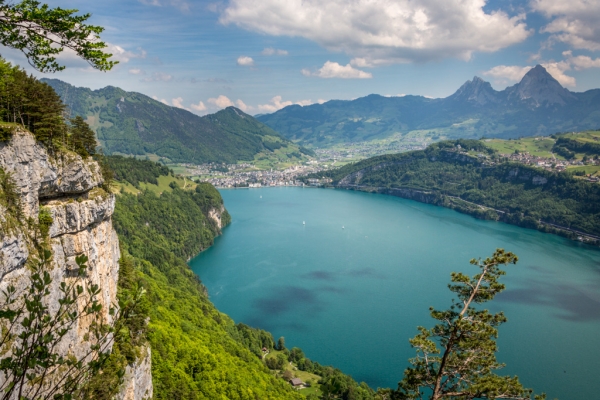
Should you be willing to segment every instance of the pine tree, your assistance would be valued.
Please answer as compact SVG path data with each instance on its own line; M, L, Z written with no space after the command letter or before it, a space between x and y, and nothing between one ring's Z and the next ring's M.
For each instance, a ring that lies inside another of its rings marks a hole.
M95 134L86 122L81 116L77 116L69 121L71 122L69 142L72 149L83 157L92 156L96 153L96 148L97 144Z
M393 399L422 399L426 396L433 400L446 399L516 399L523 400L531 398L532 390L524 388L516 377L495 375L494 371L503 368L503 364L497 362L495 354L497 350L496 340L498 326L507 321L503 313L492 314L488 310L476 308L474 304L480 304L491 300L506 287L497 280L506 273L498 267L502 265L515 264L519 258L511 253L498 248L491 258L471 260L471 264L479 268L480 272L472 277L456 272L452 273L449 289L457 295L458 299L453 301L449 310L440 311L430 308L431 316L439 322L431 329L419 327L419 333L410 342L411 346L417 350L417 356L409 361L413 365L406 369L403 380L399 382L398 389L393 395ZM540 400L546 398L543 394L534 398Z

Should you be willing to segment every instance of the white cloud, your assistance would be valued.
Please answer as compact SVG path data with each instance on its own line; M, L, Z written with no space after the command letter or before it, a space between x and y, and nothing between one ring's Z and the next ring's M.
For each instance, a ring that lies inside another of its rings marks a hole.
M576 70L582 70L592 68L600 68L600 58L592 59L591 57L582 55L577 56L573 56L571 51L564 51L563 54L574 68Z
M280 49L276 49L269 47L270 48L265 48L261 53L261 54L266 56L277 55L283 56L284 55L288 55L288 51Z
M236 100L236 104L239 109L245 112L246 112L250 111L253 107L246 105L241 99L237 99L239 100Z
M254 65L254 61L251 57L245 56L239 56L237 60L237 64L241 66L252 66Z
M126 50L120 46L112 44L107 44L107 49L106 47L105 52L112 54L111 60L115 61L119 61L121 63L126 63L133 59L145 59L147 55L147 52L141 48L137 49L138 53Z
M222 24L234 24L248 30L275 36L302 37L316 42L329 50L345 52L355 57L356 66L363 60L362 66L389 63L430 61L452 57L469 60L474 52L492 52L523 41L531 34L524 23L525 15L510 16L501 11L484 12L485 0L446 0L441 3L437 0L329 0L325 2L318 0L231 0L219 17Z
M234 106L234 103L227 97L223 95L221 95L216 98L209 98L207 102L221 109L231 106Z
M301 70L301 73L306 76L316 76L322 78L331 78L354 79L367 79L372 78L372 74L358 69L353 68L350 64L343 66L336 62L327 61L321 68L314 72L312 72L306 69Z
M500 65L495 67L494 67L487 71L483 72L483 75L493 77L497 83L507 84L520 81L523 77L532 67L530 66L523 67L519 66L512 66Z
M600 50L600 25L598 21L600 14L600 2L596 0L532 0L531 5L533 9L540 12L549 18L555 18L549 23L541 29L541 33L550 33L553 40L557 40L568 44L577 49L584 49L594 51Z
M186 107L182 104L183 100L182 96L177 98L173 98L172 101L172 105L175 107L190 111L190 109Z
M575 87L576 85L576 78L566 75L565 72L571 70L571 64L567 61L560 61L558 62L550 62L541 64L562 86Z
M137 75L145 75L145 71L142 70L138 68L133 68L135 69L131 69L128 71L130 74Z
M192 104L190 105L191 109L196 111L201 112L207 110L207 108L203 101L199 101L199 103L197 104Z
M142 79L143 82L168 82L172 80L174 76L161 72L157 72L153 73L150 77Z

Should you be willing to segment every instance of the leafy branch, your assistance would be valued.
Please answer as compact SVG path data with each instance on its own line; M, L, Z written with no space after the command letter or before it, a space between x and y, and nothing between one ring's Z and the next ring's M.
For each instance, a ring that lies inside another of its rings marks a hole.
M100 40L100 34L105 29L98 26L84 24L92 14L75 15L78 10L73 9L51 8L47 5L34 0L23 0L16 4L7 4L5 0L0 0L0 44L22 51L27 58L30 65L42 72L55 72L65 69L57 60L57 56L65 49L71 50L89 63L92 67L102 71L108 71L119 62L108 60L112 55L102 51L108 46Z
M100 288L87 277L87 256L83 255L76 257L77 270L69 272L76 276L68 283L63 281L58 286L58 301L48 301L52 291L52 281L48 269L52 254L44 249L39 260L34 260L31 270L29 287L19 294L14 286L9 286L3 293L4 301L0 308L0 323L2 330L0 337L0 399L5 400L16 398L23 400L36 399L68 399L85 394L86 385L91 377L99 373L110 355L115 333L120 330L128 318L136 312L136 306L144 294L142 289L126 303L122 303L119 310L111 306L106 316L98 299ZM66 355L60 348L69 333L82 324L88 325L82 340L84 350L76 354L70 350Z

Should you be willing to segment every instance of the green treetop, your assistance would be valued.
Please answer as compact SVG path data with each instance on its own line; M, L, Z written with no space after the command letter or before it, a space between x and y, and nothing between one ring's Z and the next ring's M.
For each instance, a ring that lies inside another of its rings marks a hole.
M0 43L5 46L17 49L23 52L32 66L42 72L56 72L66 68L57 62L57 56L65 49L69 49L85 60L93 67L102 71L109 71L117 62L108 60L112 55L102 51L108 46L100 40L100 33L104 30L102 27L84 24L91 14L75 15L78 11L74 9L51 8L47 5L34 0L23 0L14 4L8 3L4 0L0 0Z
M497 249L493 256L484 260L471 259L471 264L479 268L480 272L472 277L461 273L452 273L449 288L458 297L448 310L440 311L431 308L431 316L439 322L431 329L419 327L419 333L409 342L417 352L416 357L410 360L411 366L405 370L404 379L399 382L398 389L393 395L393 399L422 399L428 397L433 400L446 399L516 399L523 400L531 398L532 390L523 387L517 377L499 376L494 371L503 368L503 364L497 362L495 354L497 350L496 339L498 334L497 327L507 321L503 313L492 314L488 310L475 308L475 305L490 301L506 287L497 280L506 273L498 267L502 265L515 264L519 258L512 253ZM535 396L536 400L545 399L545 395Z

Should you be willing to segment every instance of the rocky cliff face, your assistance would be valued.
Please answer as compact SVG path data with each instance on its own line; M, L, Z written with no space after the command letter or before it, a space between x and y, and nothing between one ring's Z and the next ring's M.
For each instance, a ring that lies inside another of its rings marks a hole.
M108 309L117 304L117 288L120 253L118 239L111 220L116 198L99 187L103 182L98 164L91 159L85 160L75 154L69 154L53 157L27 132L17 131L9 142L0 142L0 167L10 174L17 185L25 218L37 220L40 207L45 207L52 217L53 221L49 229L49 242L52 252L52 264L50 271L53 281L48 299L51 310L58 307L57 301L60 295L58 288L60 282L76 279L70 272L76 268L75 257L84 253L88 258L88 276L93 284L97 284L101 290L99 299L102 305L105 319L111 321ZM28 231L16 229L2 229L0 233L0 291L11 285L23 290L29 283L29 270L25 265L32 248ZM148 349L144 358L134 365L129 367L122 393L124 398L135 400L152 397L152 384ZM79 320L60 344L59 351L63 354L73 354L79 358L88 350L89 344L83 339L90 321ZM4 213L0 211L0 224L4 223ZM133 391L124 390L133 386Z

